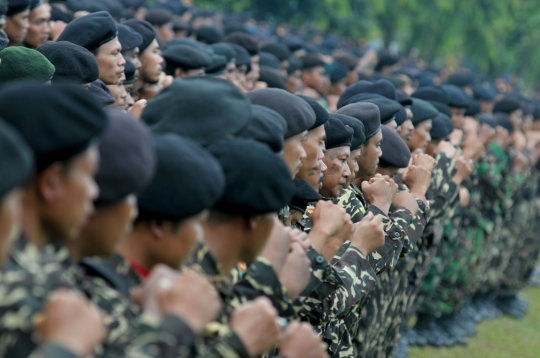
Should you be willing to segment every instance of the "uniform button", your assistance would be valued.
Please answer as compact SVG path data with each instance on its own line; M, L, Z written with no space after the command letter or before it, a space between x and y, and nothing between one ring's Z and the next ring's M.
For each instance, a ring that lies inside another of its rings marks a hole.
M325 260L325 258L321 256L317 256L316 258L316 262L320 264L323 264Z
M395 232L394 236L397 238L401 237L402 236L400 232Z

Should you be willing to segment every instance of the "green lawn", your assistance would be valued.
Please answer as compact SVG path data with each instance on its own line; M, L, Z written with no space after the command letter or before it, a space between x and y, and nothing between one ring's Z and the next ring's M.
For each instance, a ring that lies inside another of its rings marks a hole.
M525 317L521 320L516 320L505 317L494 321L484 321L478 328L478 333L475 337L469 338L469 345L466 347L440 348L417 348L411 349L410 358L444 358L469 357L504 358L510 357L529 358L536 358L540 357L540 289L536 288L529 288L522 293L529 300L529 311Z

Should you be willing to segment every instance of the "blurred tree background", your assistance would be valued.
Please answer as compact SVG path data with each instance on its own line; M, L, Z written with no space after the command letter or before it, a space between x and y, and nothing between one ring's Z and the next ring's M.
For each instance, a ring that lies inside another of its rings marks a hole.
M420 57L427 61L449 65L466 64L474 70L478 70L493 76L506 72L515 74L524 79L530 85L534 84L540 73L540 52L537 48L540 44L540 1L535 0L322 0L197 0L195 5L221 9L230 12L249 11L257 20L265 20L275 24L282 22L295 26L312 26L324 31L356 40L364 37L367 41L380 40L385 48L396 45L400 53L408 53L413 49L417 50Z

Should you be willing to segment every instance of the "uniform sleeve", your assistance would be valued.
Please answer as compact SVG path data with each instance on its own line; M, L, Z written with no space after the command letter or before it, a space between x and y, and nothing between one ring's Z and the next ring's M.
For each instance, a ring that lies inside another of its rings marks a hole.
M78 358L80 357L61 345L57 343L53 342L44 342L31 354L29 358Z

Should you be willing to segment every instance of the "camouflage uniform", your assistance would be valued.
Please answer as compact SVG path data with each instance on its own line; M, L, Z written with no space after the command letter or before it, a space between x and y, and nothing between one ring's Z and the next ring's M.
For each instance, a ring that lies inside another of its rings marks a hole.
M133 356L138 357L156 357L197 356L200 340L183 321L174 316L168 316L160 323L145 315L122 294L110 288L105 281L85 275L79 267L72 264L67 249L58 245L48 245L41 251L22 236L11 250L8 271L3 274L0 289L6 294L2 297L12 297L0 306L0 310L3 318L0 323L1 351L6 356L26 357L36 346L36 337L33 333L34 320L43 308L52 292L56 289L62 287L78 290L84 294L105 313L107 333L104 343L96 348L94 355L101 357Z

